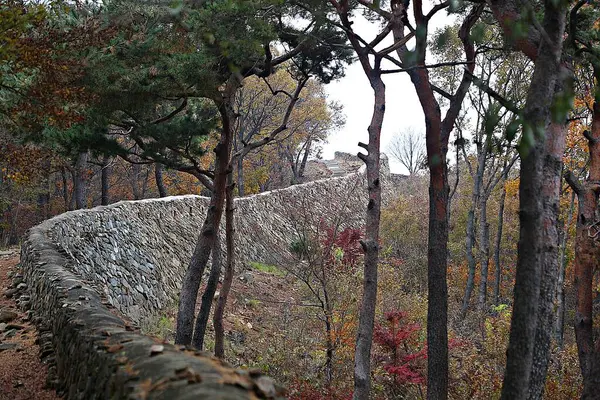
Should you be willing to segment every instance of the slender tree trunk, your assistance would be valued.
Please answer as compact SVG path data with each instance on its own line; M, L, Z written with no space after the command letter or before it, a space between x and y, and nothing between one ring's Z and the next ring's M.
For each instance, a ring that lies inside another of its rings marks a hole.
M133 176L132 177L131 184L134 200L140 200L142 197L142 195L139 182L140 174L140 170L141 166L138 164L131 164L132 172Z
M297 163L296 165L296 160L293 155L293 154L286 153L286 157L287 157L290 168L292 172L292 174L291 185L295 185L299 183L298 168Z
M76 196L75 183L77 180L77 175L76 170L75 168L71 168L70 172L71 176L71 179L73 183L73 187L70 195L68 209L69 211L77 209L76 208Z
M109 157L104 155L101 165L101 205L107 205L110 203L109 194L109 184L110 170Z
M149 179L151 172L151 171L146 165L144 168L143 178L141 188L141 197L142 199L146 198L148 190Z
M487 286L489 263L489 252L490 248L489 239L489 224L487 221L487 195L483 194L480 198L479 210L480 214L479 223L479 257L481 272L478 301L478 307L480 311L485 311L485 308L487 300Z
M71 207L70 194L69 196L68 184L67 171L65 167L62 167L61 169L62 185L63 199L65 210L69 211L69 210L73 209Z
M494 294L494 301L496 305L500 305L500 292L502 276L501 256L501 252L503 229L503 222L506 194L506 184L507 178L506 163L505 161L502 183L502 190L498 214L498 221L495 250L494 255L495 271Z
M155 179L159 195L159 197L167 197L168 193L167 189L164 184L163 173L163 165L159 163L155 163L154 168Z
M50 181L51 161L49 157L46 157L43 162L43 170L41 181L41 190L38 196L38 202L39 220L41 221L47 219L49 216L49 208L51 195L50 192Z
M223 320L224 312L227 302L228 297L233 281L235 267L234 248L235 235L234 222L234 209L233 192L234 186L231 172L228 176L228 183L226 191L226 249L227 261L224 278L219 297L213 316L213 323L215 330L215 357L224 358L224 331Z
M243 163L243 157L239 156L236 160L237 172L237 183L238 193L239 197L243 197L245 194L244 176Z
M204 222L191 260L185 275L181 289L175 342L179 344L188 345L192 341L194 325L194 313L201 279L218 233L226 195L227 177L230 165L229 161L232 147L233 127L235 116L232 105L234 100L235 93L241 83L233 76L228 82L221 99L217 103L222 123L221 135L220 140L214 150L215 154L215 176L213 184L213 190L206 218Z
M385 87L379 71L372 71L368 77L374 92L374 106L371 122L368 129L369 137L368 145L361 144L367 151L367 156L359 152L359 157L365 162L368 186L369 198L366 214L365 240L361 243L365 252L364 263L363 296L359 316L355 353L353 400L368 400L371 386L371 368L370 364L377 291L379 244L379 227L381 202L380 167L380 144L381 132L385 111Z
M468 266L468 276L463 299L463 303L461 311L461 317L464 318L468 310L470 300L474 286L474 280L476 272L476 266L477 262L474 253L475 239L476 233L475 214L478 206L481 207L482 201L482 188L487 154L488 138L482 143L483 138L480 132L477 136L477 166L473 180L473 185L472 202L470 206L467 223L466 244L466 250ZM481 240L483 233L482 228L480 223L479 231L480 249L482 245ZM480 262L482 257L480 252ZM465 161L467 161L465 153Z
M562 349L564 344L564 326L566 305L565 302L565 289L564 285L566 266L567 268L566 247L569 240L569 228L571 225L573 220L575 200L576 193L573 191L571 195L571 200L566 224L563 229L561 244L560 266L557 284L557 297L555 338L560 348Z
M563 123L552 123L549 128L547 134L543 172L543 190L541 194L544 208L542 226L542 253L543 261L538 312L538 318L535 337L529 394L528 398L531 400L542 399L544 391L550 355L551 340L554 326L556 286L560 260L558 252L560 243L558 231L559 217L559 206L562 177L562 159L564 152L567 125ZM557 96L561 90L557 90Z
M326 338L326 351L325 374L325 387L330 388L332 384L333 380L333 370L334 348L333 330L332 321L332 311L331 311L329 306L324 310L325 316Z
M538 317L538 307L542 270L544 259L544 237L542 233L544 218L544 202L541 194L543 189L545 148L544 138L550 117L550 108L556 83L560 69L559 65L561 53L565 19L564 10L559 6L546 2L543 25L553 42L541 41L531 83L529 89L524 113L525 123L523 145L533 142L522 151L519 194L520 202L520 234L514 292L514 299L506 366L502 390L501 400L521 400L528 397Z
M75 167L74 182L74 193L75 203L76 209L82 209L86 207L85 194L85 181L83 176L85 172L85 167L87 162L88 154L87 152L81 152L78 156Z
M305 171L309 155L311 150L312 144L312 138L309 137L307 141L301 163L298 169L297 176L298 181L301 182L304 176Z
M196 318L196 323L192 342L194 349L203 350L204 339L213 302L214 297L218 284L221 271L221 250L219 237L217 237L214 242L214 246L212 250L212 262L210 274L207 283L206 287L202 296L200 309Z
M472 201L468 212L466 232L466 253L468 269L467 284L466 282L461 311L461 318L465 317L467 313L472 292L474 288L474 282L476 270L476 261L473 253L475 233L475 206L476 208L478 194L477 185L474 185L474 191L472 197Z

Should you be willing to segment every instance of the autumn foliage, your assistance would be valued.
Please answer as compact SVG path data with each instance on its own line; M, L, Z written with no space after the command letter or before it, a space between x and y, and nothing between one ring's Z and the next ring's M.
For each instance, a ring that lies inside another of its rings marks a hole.
M407 313L400 311L392 311L385 313L386 325L376 325L374 333L374 341L381 346L388 355L386 359L382 360L384 370L393 377L393 381L394 385L414 384L420 385L425 383L424 365L418 362L427 358L427 350L425 345L420 350L415 350L416 344L416 338L421 329L420 323L406 323Z

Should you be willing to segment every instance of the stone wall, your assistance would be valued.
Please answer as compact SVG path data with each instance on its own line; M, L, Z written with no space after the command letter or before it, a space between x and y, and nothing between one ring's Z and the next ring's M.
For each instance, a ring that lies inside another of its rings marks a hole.
M33 319L41 333L45 346L50 341L53 353L47 359L51 364L50 369L60 378L58 390L64 392L67 399L227 399L263 399L282 398L283 392L269 378L257 373L233 369L224 363L207 355L161 343L156 340L138 333L134 327L111 309L91 283L70 271L74 269L71 258L55 244L50 236L56 221L48 221L29 230L28 236L22 245L21 265L24 278L27 283Z
M179 196L160 199L121 202L108 206L66 213L47 221L48 236L70 259L69 270L84 279L107 299L108 303L136 322L161 310L175 301L209 203L209 198L197 196ZM347 224L361 227L367 198L363 174L358 173L342 177L322 180L241 198L235 200L236 258L238 269L247 267L249 262L275 264L289 253L290 244L302 233L298 221L314 225L320 220L343 215Z
M196 358L171 346L159 345L152 339L133 332L126 319L135 323L160 311L175 301L209 203L209 198L197 196L180 196L161 199L121 202L108 206L65 213L47 221L31 230L22 247L22 264L26 281L29 286L33 311L44 330L52 335L58 374L71 398L122 398L144 390L156 390L162 399L182 394L208 394L212 390L218 390L221 398L248 398L250 392L261 398L276 396L277 391L267 378L232 370L209 358ZM247 267L249 262L277 263L290 254L290 246L309 230L318 230L331 225L362 227L367 197L364 173L356 173L347 176L316 181L266 193L235 199L237 269ZM390 199L392 190L386 184L387 178L383 180L385 196Z

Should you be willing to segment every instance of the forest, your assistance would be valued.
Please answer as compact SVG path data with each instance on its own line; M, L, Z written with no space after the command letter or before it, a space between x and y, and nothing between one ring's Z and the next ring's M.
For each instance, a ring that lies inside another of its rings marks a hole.
M599 277L597 271L600 254L600 1L596 0L146 0L70 1L0 0L0 248L18 246L28 229L57 214L124 201L198 193L211 199L175 304L147 320L141 329L164 340L208 351L237 367L261 369L285 387L290 399L600 399ZM309 207L289 210L311 227L279 253L293 254L276 265L235 263L234 198L270 191L331 176L321 152L345 128L344 106L328 97L328 85L341 79L350 65L359 65L373 92L365 102L371 123L350 128L368 133L357 156L366 178L368 195L358 227L353 216L335 212L317 217ZM382 146L382 127L410 117L403 109L386 108L386 100L397 90L389 76L408 76L424 117L413 130L397 130L389 146ZM389 182L381 171L385 155L401 165L406 175L396 182L393 198L382 198Z

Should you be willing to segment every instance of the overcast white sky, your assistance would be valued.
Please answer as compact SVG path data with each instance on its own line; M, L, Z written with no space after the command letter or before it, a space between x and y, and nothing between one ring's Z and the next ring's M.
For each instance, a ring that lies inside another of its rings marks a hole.
M371 119L373 104L373 92L359 62L347 67L345 77L335 82L330 83L326 88L331 100L335 100L343 104L347 123L343 129L329 137L329 143L324 146L322 158L331 159L335 151L341 151L356 154L361 149L356 145L360 141L367 143L368 139L367 128ZM382 151L386 151L387 146L394 134L407 128L413 127L418 132L424 132L424 115L420 106L415 90L407 73L385 75L383 79L386 86L386 112L382 132ZM355 18L354 30L367 40L374 37L379 31L379 25L368 21L363 18ZM451 23L456 18L447 15L446 11L440 11L433 19L430 24L430 34L436 29ZM392 172L399 173L407 172L401 165L390 160ZM391 37L381 45L389 46L392 42Z

